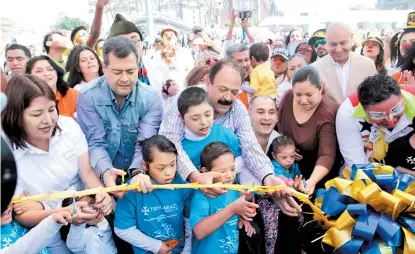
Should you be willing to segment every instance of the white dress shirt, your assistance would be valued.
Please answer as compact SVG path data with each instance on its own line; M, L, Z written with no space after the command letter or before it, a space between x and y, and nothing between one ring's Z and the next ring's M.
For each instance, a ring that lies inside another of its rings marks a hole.
M350 54L349 57L345 64L344 63L343 67L341 66L330 57L332 59L339 83L343 93L344 98L345 97L347 97L347 89L349 80L350 68Z

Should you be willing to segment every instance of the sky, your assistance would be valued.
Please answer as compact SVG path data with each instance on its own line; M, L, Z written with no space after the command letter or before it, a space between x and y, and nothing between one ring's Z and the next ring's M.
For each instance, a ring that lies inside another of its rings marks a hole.
M56 23L57 17L60 13L64 13L69 16L78 17L89 22L89 16L88 12L89 8L88 3L89 0L3 0L0 12L2 18L3 17L8 18L16 22L23 27L49 30L50 26Z

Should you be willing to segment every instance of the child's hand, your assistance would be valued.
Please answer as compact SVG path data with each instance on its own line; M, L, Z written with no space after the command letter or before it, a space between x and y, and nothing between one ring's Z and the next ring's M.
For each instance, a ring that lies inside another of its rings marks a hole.
M231 204L233 213L236 214L237 214L247 221L252 221L252 216L253 218L256 214L255 209L258 208L258 205L245 200L245 195L243 195Z
M172 253L172 249L174 248L168 246L166 242L162 242L159 252L159 254L168 254Z
M298 176L295 176L295 178L293 182L293 186L292 187L301 192L304 193L308 194L309 190L304 186L304 183L302 175Z
M251 236L257 233L256 232L255 230L250 223L251 222L249 222L245 220L240 217L238 219L238 228L241 229L244 227L245 229L245 231L249 237L253 237Z
M71 213L72 212L70 212L66 210L63 210L59 212L53 214L52 217L55 222L59 224L67 225L72 222L73 217Z
M27 202L22 202L14 204L13 205L13 210L16 215L20 215L28 211L37 210L43 210L44 208L42 204L42 203L35 201L25 201ZM31 195L28 192L24 191L22 195L22 197L27 197Z

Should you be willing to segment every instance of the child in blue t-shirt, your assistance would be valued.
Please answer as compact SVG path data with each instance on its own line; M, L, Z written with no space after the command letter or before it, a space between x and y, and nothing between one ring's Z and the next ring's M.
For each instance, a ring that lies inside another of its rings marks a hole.
M308 193L303 181L301 172L300 171L298 165L295 161L296 149L294 141L290 137L286 136L279 136L273 140L272 144L271 144L269 153L271 154L273 159L271 161L274 167L274 173L279 177L283 176L286 185L294 188L304 193Z
M213 142L222 142L229 146L236 158L236 165L238 173L244 168L241 151L237 135L230 130L214 123L214 113L213 108L209 103L206 91L199 87L189 87L181 93L177 101L179 113L181 118L184 122L185 126L185 131L184 138L182 141L182 147L192 161L196 168L200 168L200 154L205 146Z
M239 192L233 190L229 190L224 194L214 198L206 196L199 190L195 192L192 199L190 209L190 224L193 231L192 253L195 254L213 253L218 254L223 253L234 254L238 253L239 237L238 224L240 229L244 226L250 237L255 232L249 222L255 216L257 205L246 200L243 194L242 197ZM226 144L219 142L213 142L205 147L200 156L202 172L209 172L207 171L219 172L221 176L219 180L225 184L231 184L234 182L236 175L234 155L232 151Z
M138 193L130 191L121 199L117 201L115 213L115 233L122 239L132 245L135 253L158 253L162 254L171 253L190 253L191 244L190 239L191 233L189 224L185 217L188 217L188 204L191 193L191 189L178 189L174 190L162 189L158 189L146 194ZM142 141L142 153L143 157L142 166L150 176L152 183L161 185L166 184L183 184L184 182L176 172L177 151L173 143L165 137L160 135L157 135ZM177 240L179 244L173 247L168 244L168 240Z

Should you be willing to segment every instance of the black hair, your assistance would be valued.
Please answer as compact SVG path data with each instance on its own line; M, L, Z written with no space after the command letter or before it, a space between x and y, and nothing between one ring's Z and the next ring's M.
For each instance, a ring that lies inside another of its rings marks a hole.
M107 67L109 64L109 54L112 53L118 58L122 58L122 59L126 58L132 53L134 54L137 60L139 59L138 52L136 46L132 40L119 36L115 36L105 40L103 47L103 52L104 62Z
M415 66L414 62L415 56L415 42L413 42L411 48L407 49L406 53L401 62L401 63L397 66L401 68L401 71L405 71L406 70L411 71L415 71Z
M226 66L236 71L240 74L241 82L241 84L244 79L245 75L243 70L233 62L231 61L220 61L218 62L212 66L209 73L209 78L212 85L214 83L214 79L219 71L223 69Z
M254 44L250 46L249 51L250 49L250 56L254 58L257 61L265 62L268 60L270 52L269 51L269 46L264 43L254 43Z
M213 161L217 159L221 156L228 153L235 155L232 151L229 147L229 146L224 143L220 142L212 142L204 147L204 148L200 154L200 158L201 168L206 168L209 172L212 168L212 165Z
M6 55L7 57L7 52L10 50L22 50L26 57L29 59L31 58L31 54L28 48L22 45L18 44L13 44L9 46L6 49Z
M57 73L57 83L56 85L57 89L61 94L63 98L66 94L69 87L68 83L64 81L63 76L64 78L64 70L57 65L51 58L45 55L39 55L41 56L36 56L32 58L27 62L26 67L26 73L31 74L34 66L36 62L43 60L45 60L49 62L49 63Z
M186 89L180 94L177 101L178 109L178 110L183 119L184 117L190 107L200 105L205 102L209 103L207 94L205 90L199 87L195 86Z
M396 95L401 96L401 90L397 82L391 77L387 75L383 74L376 74L376 75L368 77L359 85L358 90L358 97L361 104L365 109L368 106L376 104L386 100L390 98L391 96Z
M140 142L142 147L142 157L143 161L147 164L149 164L154 161L153 160L153 148L156 148L158 151L166 153L173 153L177 156L178 153L176 148L173 142L172 142L164 136L162 135L155 135L151 137L144 140Z
M75 36L76 35L78 31L83 30L87 31L86 27L82 26L77 26L79 27L74 28L71 33L70 35L70 39L73 44L75 44L74 40Z
M282 147L293 146L295 147L295 144L292 138L288 136L278 136L280 137L276 137L272 142L269 150L269 154L275 153L276 154L280 152Z
M387 74L387 70L384 64L384 48L378 42L379 48L380 50L375 62L376 70L381 74ZM364 44L363 46L360 53L363 57L364 54Z
M296 71L293 77L292 81L292 85L295 86L296 83L301 82L309 81L311 84L320 89L322 84L322 82L318 71L315 67L311 65L307 65L300 68Z
M52 39L52 35L57 34L62 35L60 36L64 36L61 32L57 31L52 31L54 32L51 32L45 35L43 41L43 46L47 54L48 52L49 54L49 48L50 50L49 46L46 45L46 43Z
M302 30L297 28L295 28L291 30L287 36L285 42L285 43L288 47L288 45L291 41L290 42L291 38L291 34L296 30L300 31L302 33L303 37L304 38L305 38L304 34Z
M392 64L396 62L397 62L397 65L395 66L399 66L402 65L403 57L400 51L400 46L402 37L406 34L410 33L415 32L415 28L406 28L400 33L395 34L392 38L390 48L391 46L391 62Z
M310 62L306 64L310 64L314 63L317 59L317 54L315 50L314 51L314 47L309 45L310 47L312 51L312 56L311 54ZM298 53L298 48L299 50L300 45L304 44L308 44L307 45L309 44L306 42L302 43L301 43L296 47L295 52L296 53Z
M98 63L98 72L99 76L103 75L102 65L100 60L97 54L91 49L87 47L83 46L75 46L71 51L68 57L68 60L65 68L69 73L69 86L73 88L76 85L82 82L84 79L82 72L81 72L79 67L80 55L83 51L88 50L93 54L96 59Z

